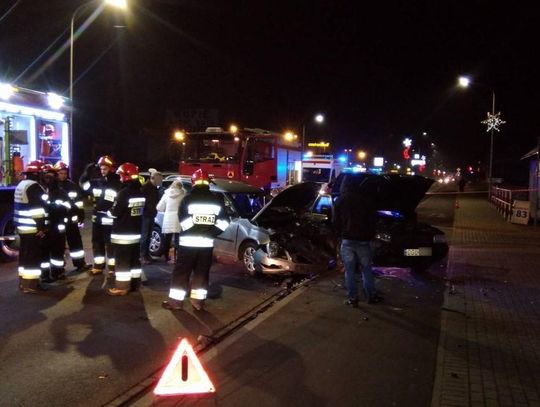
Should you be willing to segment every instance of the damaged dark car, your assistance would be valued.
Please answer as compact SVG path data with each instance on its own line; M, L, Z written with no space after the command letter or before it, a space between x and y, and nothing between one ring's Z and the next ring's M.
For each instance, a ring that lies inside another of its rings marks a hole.
M374 193L377 204L377 226L376 230L374 266L410 267L415 272L424 271L433 263L441 260L447 255L448 247L444 232L430 225L417 221L416 208L434 181L420 176L409 176L393 174L379 175L360 173L341 173L330 188L322 187L320 184L308 182L291 186L278 195L253 219L256 223L269 231L269 239L255 252L255 266L258 272L265 273L288 272L298 274L316 273L336 265L338 249L338 243L331 226L333 204L338 196L345 177L353 186L355 193Z

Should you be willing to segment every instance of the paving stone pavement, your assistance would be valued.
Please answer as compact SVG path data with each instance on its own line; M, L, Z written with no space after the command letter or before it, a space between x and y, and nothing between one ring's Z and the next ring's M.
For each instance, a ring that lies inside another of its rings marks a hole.
M447 285L443 307L432 406L540 406L540 227L517 225L506 222L489 204L485 197L471 195L459 197L459 209L456 209L453 228L449 234L450 248L447 272Z

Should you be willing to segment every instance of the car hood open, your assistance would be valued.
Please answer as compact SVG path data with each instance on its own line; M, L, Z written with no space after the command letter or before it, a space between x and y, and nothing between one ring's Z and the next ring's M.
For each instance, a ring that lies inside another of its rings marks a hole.
M285 210L293 211L297 214L301 214L309 210L316 199L321 188L321 185L313 182L304 182L289 187L282 191L276 196L251 219L256 222L264 221L270 212L283 208Z
M378 210L392 211L396 211L404 216L408 216L412 215L430 187L435 181L429 178L418 176L413 176L394 174L377 175L371 174L344 174L338 178L332 189L332 195L338 195L342 192L342 188L345 183L349 184L352 191L359 193L376 193L377 205Z

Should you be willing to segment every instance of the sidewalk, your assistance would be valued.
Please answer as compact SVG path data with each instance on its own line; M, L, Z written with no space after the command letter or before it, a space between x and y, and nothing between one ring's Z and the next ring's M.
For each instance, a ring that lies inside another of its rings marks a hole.
M441 326L432 406L540 406L540 228L511 224L507 222L491 207L485 198L468 195L459 198L459 207L456 211L452 233L448 236L451 242L447 273L447 285L441 318Z

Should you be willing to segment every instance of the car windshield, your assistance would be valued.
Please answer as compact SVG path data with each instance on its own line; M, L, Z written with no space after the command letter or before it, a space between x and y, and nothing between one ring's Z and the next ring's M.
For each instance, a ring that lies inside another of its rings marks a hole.
M182 159L188 162L204 162L217 163L222 162L237 163L239 159L240 143L229 134L218 133L196 137L186 140L183 146Z
M240 217L250 219L258 212L261 210L264 205L264 200L262 194L236 193L230 193L226 195L228 195L229 199L233 202L234 206Z
M303 168L302 173L302 181L310 181L314 182L321 183L329 182L330 178L330 173L331 169L327 168Z

